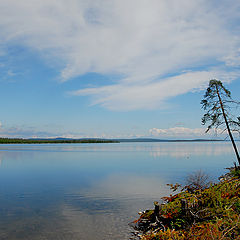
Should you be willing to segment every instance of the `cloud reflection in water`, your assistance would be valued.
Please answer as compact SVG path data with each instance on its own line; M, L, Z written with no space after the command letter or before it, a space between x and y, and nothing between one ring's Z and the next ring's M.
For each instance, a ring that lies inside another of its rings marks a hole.
M199 169L205 169L216 176L222 173L225 167L230 166L234 157L230 142L207 142L195 143L136 143L101 144L31 145L0 145L0 158L1 162L0 173L0 239L21 240L63 239L104 240L127 239L130 230L126 224L137 217L137 212L143 209L152 208L153 201L169 194L169 188L164 184L180 182L186 174Z
M154 157L158 157L167 156L178 158L194 156L212 156L227 155L231 154L233 150L230 142L222 142L214 143L209 142L205 143L173 143L163 144L156 146L151 150L150 155Z
M150 178L131 175L111 175L99 182L92 184L92 186L84 191L77 193L66 194L66 199L65 203L62 207L62 214L67 219L66 223L72 230L75 234L80 236L84 239L93 239L97 240L106 239L129 239L129 236L131 229L127 227L127 224L137 217L136 215L139 210L147 208L152 208L154 200L160 200L161 197L168 195L170 191L166 184L158 178Z

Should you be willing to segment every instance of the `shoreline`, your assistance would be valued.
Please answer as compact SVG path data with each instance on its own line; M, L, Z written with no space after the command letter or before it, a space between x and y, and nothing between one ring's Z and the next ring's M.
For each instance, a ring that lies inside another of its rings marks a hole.
M155 208L139 213L140 217L129 225L134 229L134 239L149 240L165 240L169 239L178 240L210 240L214 239L229 240L240 240L240 168L235 166L235 167L230 168L228 173L220 177L218 182L214 184L209 182L208 185L199 185L194 182L191 184L184 186L179 185L181 184L169 185L173 192L176 191L179 193L162 198L162 203L154 202Z
M30 139L12 138L0 138L0 144L68 144L87 143L120 143L117 141L112 140L96 139Z

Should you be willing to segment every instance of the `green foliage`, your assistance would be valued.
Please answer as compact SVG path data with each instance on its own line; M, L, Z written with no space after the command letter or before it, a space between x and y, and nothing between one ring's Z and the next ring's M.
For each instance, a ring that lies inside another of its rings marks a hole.
M229 175L233 177L240 178L240 167L235 166L234 168L230 168L230 172Z
M211 122L210 123L207 128L206 132L207 132L214 127L218 128L219 127L226 124L225 123L224 114L226 115L227 120L229 124L234 130L238 130L240 119L237 118L237 120L233 120L233 117L230 112L231 108L239 104L238 102L232 100L231 96L231 92L223 86L222 82L217 80L210 80L209 85L205 93L204 98L201 102L202 106L203 109L207 111L202 118L202 123L204 126L207 122Z
M141 231L144 233L140 238L146 240L161 240L165 239L180 240L186 240L190 239L197 240L227 240L240 239L240 179L232 177L227 179L202 190L202 188L193 192L185 191L163 198L165 204L161 204L158 217L154 218L152 209L151 215L151 219L146 216L142 216L136 222L135 230L139 230L137 226L142 225ZM146 229L141 223L145 222Z

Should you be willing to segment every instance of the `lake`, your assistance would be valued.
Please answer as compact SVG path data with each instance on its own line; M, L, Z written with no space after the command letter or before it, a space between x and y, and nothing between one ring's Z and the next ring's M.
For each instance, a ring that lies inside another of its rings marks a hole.
M233 165L235 158L230 142L202 142L162 143L154 142L152 143L118 143L96 144L68 144L0 145L0 239L46 240L122 240L129 239L131 229L127 224L137 218L139 211L153 207L153 202L170 193L167 183L184 183L186 176L200 169L211 176L212 181L216 181L219 176L226 172L225 168Z

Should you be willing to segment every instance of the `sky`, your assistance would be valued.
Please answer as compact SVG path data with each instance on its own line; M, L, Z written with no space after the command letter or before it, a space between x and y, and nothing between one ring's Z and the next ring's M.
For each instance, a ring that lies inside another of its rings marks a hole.
M86 137L119 138L151 137L165 139L223 138L212 133L205 134L206 126L201 126L201 118L205 112L201 109L200 102L210 79L220 79L232 93L233 98L239 101L240 83L240 1L230 0L97 0L0 0L0 137L68 137L79 138Z

